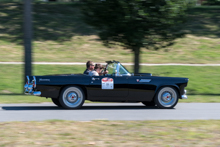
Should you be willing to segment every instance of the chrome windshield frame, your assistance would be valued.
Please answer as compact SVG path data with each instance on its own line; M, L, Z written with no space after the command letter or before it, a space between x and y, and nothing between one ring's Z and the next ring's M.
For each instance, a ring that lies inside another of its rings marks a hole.
M113 62L115 61L111 62L114 63L116 65L115 76L131 76L131 75L127 69L119 62ZM125 71L125 75L124 72L122 75L120 72L120 68L121 68Z

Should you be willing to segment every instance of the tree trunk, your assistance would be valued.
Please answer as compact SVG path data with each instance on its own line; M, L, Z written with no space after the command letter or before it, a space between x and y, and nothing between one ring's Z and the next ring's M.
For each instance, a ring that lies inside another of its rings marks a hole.
M134 72L135 74L139 73L139 68L140 54L140 47L133 47L134 55Z
M24 60L25 63L24 68L24 84L26 81L26 77L27 75L31 76L32 74L32 6L31 2L33 1L29 0L24 0L24 48L25 52L24 50L25 55Z

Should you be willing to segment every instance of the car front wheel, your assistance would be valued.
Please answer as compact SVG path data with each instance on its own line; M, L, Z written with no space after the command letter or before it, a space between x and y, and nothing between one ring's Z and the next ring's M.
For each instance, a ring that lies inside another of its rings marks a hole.
M80 108L83 104L85 100L84 92L83 91L80 87L76 86L69 86L71 87L67 87L63 89L60 95L59 101L62 107L68 109L75 109Z
M164 87L160 89L157 93L155 97L155 102L157 105L157 107L161 108L170 109L174 107L175 107L176 103L177 105L178 99L178 94L176 90L177 89L175 89L171 87Z

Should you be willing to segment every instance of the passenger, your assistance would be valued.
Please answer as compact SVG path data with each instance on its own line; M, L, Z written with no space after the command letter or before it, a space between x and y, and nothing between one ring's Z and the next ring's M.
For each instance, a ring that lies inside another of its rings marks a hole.
M88 75L90 71L93 71L94 69L94 63L91 61L87 61L86 65L87 69L85 70L83 74L84 74Z
M89 72L89 76L100 76L104 74L107 74L108 72L109 71L105 71L103 72L104 67L100 64L96 64L94 70Z

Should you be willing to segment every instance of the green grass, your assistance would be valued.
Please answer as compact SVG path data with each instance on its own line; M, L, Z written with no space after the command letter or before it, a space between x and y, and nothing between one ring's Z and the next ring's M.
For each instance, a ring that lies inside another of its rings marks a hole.
M188 92L189 98L188 100L181 100L181 102L220 102L220 85L219 81L220 77L220 67L200 67L178 66L141 66L141 72L151 73L155 76L183 77L189 78L189 82L186 88ZM22 65L0 65L0 69L6 69L0 71L0 103L34 102L46 102L51 101L43 98L36 97L32 96L21 96L23 95L14 96L17 94L23 94L23 83L22 85L23 76L22 74L23 70ZM85 67L83 66L52 65L34 65L33 68L34 68L33 75L61 74L80 73L84 71ZM127 70L133 71L131 66L126 66Z
M14 94L6 95L8 94L4 95L1 95L0 93L0 103L41 103L48 102L52 102L50 98L48 99L40 97L32 96L24 95Z
M88 60L92 60L96 62L101 62L112 59L119 60L122 62L133 62L133 54L131 51L116 45L109 48L105 47L99 39L97 35L97 30L85 24L82 20L82 16L79 9L80 4L62 3L57 4L55 3L35 3L33 6L33 24L34 28L33 55L33 61L40 62L44 61L53 62L84 62ZM220 38L220 27L219 23L220 19L219 15L220 11L220 7L207 6L205 7L195 7L189 11L189 22L183 25L181 32L182 31L186 32L186 36L175 40L175 45L162 49L156 50L149 50L142 48L141 51L141 63L220 63ZM1 47L0 61L23 61L22 25L23 23L22 10L23 6L19 3L0 3L0 49Z
M72 121L50 120L49 121L35 122L0 122L1 139L0 146L22 146L26 147L33 146L81 146L95 146L102 147L117 146L121 147L128 146L152 146L165 147L176 146L180 147L187 146L195 146L204 147L211 146L215 147L220 146L220 140L219 142L220 135L219 133L220 129L219 120L214 120L178 121L106 121L102 120L90 121L84 121L78 122Z
M178 103L220 103L220 95L187 95L188 97L188 99L180 99Z

